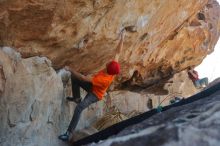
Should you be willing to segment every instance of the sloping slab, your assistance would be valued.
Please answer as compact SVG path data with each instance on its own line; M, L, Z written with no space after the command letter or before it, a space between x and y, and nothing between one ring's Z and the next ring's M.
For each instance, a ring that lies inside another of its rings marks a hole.
M208 106L208 104L214 103L212 104L214 104L218 101L220 101L220 98L217 93L219 93L220 87L220 83L217 83L217 84L199 93L181 101L175 104L164 107L162 113L158 113L156 109L147 112L119 123L112 126L93 135L89 136L74 143L73 144L74 146L79 145L83 145L95 142L95 143L108 138L111 136L117 135L117 137L128 135L132 133L138 133L142 130L153 126L160 126L153 130L154 131L158 131L158 129L161 129L159 133L163 133L166 129L167 127L163 125L165 124L171 123L171 125L177 125L182 123L186 123L187 120L196 118L200 112L205 112L206 108L201 108L207 105L207 107L208 108L214 107L212 106ZM139 140L137 140L133 141L134 136L130 141L131 145L138 145ZM168 131L168 133L172 133L176 136L176 131L179 129L174 126L175 128L170 131ZM128 145L130 144L125 141L119 143L123 145ZM164 133L165 138L161 141L165 141L163 140L168 139L169 136ZM147 134L144 131L142 137ZM181 119L185 114L186 118ZM151 143L151 145L155 144L159 144L157 143ZM152 136L151 138L147 138L152 141ZM144 141L146 141L146 137L144 137ZM212 94L216 93L216 95ZM134 142L136 141L137 143Z

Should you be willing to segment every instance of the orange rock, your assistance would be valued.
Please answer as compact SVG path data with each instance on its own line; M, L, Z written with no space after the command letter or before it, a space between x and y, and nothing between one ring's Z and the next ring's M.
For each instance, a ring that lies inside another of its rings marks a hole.
M16 0L12 1L4 1L0 2L0 45L5 46L12 46L22 53L23 57L27 57L39 55L48 57L52 62L54 68L58 69L68 64L77 70L89 74L99 69L103 66L114 56L120 30L124 27L132 28L132 33L128 30L125 40L124 48L120 56L120 61L122 68L122 72L118 80L120 83L130 79L133 84L147 86L156 82L161 78L168 77L175 72L180 71L191 65L199 65L206 55L212 52L215 45L218 39L220 30L219 23L220 8L218 4L215 0L193 0L189 1L185 0L178 1L174 0L164 1L140 0L136 1L113 1L109 0L99 1L90 1L86 0L76 1L69 1L49 0L45 1L39 0L27 0L21 1Z

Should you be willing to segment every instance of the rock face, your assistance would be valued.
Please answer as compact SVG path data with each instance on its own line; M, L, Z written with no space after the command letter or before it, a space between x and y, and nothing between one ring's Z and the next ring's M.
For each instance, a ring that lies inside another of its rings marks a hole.
M44 146L55 146L66 145L57 139L57 137L60 133L65 131L72 117L73 111L75 107L75 104L66 102L64 98L64 90L61 78L54 70L51 66L51 62L45 57L33 57L25 59L22 59L20 54L9 48L5 47L0 49L0 117L1 121L0 128L0 146L12 146L16 145L21 146L37 146L35 145ZM81 129L91 124L97 117L102 110L98 103L83 112L80 123L77 128Z
M119 110L119 111L123 113L128 114L134 111L143 112L144 112L150 109L148 107L148 102L149 98L146 93L137 93L129 91L113 91L115 92L110 92L111 103L108 104L111 106L116 106Z
M220 123L219 121L220 117L220 90L212 95L201 100L185 105L178 107L173 108L165 112L159 113L140 123L129 127L122 131L117 135L109 139L98 144L92 144L92 146L132 146L136 145L141 146L184 146L193 145L214 146L218 146L220 141L220 133L219 129Z
M119 34L123 28L127 28L123 50L120 54L121 73L112 88L105 100L91 106L83 112L77 130L88 127L104 114L107 106L117 106L122 113L128 114L134 111L143 112L158 105L167 95L171 96L178 93L185 97L196 91L191 83L186 78L186 73L182 72L186 67L199 64L207 54L212 52L220 33L220 8L216 0L152 0L139 0L135 1L121 0L71 0L66 1L54 0L22 0L0 0L0 117L1 121L0 128L0 146L30 146L34 145L47 146L59 146L64 144L57 140L57 135L65 131L70 121L75 107L75 103L67 103L64 98L71 95L69 73L63 70L57 72L53 69L60 69L65 65L69 65L76 70L89 75L104 67L107 62L114 58ZM135 87L150 87L145 91L136 90ZM169 100L162 104L168 104ZM150 104L148 99L152 100Z
M1 121L0 130L0 142L2 146L23 145L60 145L56 138L57 134L60 130L59 128L61 125L61 107L62 103L63 91L62 81L56 73L51 66L51 62L47 58L34 57L26 59L22 59L19 53L17 53L10 48L3 47L5 48L0 48L0 61L4 75L4 87L2 91L2 95L0 97L0 117Z
M158 0L154 1L150 0L126 1L108 0L74 0L70 1L50 0L44 1L40 0L8 1L4 0L0 2L0 45L8 46L12 46L22 53L22 56L27 57L40 55L41 56L46 56L52 61L53 67L58 68L68 64L72 67L79 71L89 74L103 67L115 54L115 50L119 33L122 28L127 27L131 29L126 36L124 48L121 53L120 61L122 68L122 73L119 79L120 82L129 81L134 84L145 86L151 85L159 80L185 68L190 65L196 65L200 64L204 57L213 51L214 46L218 39L220 30L219 21L220 8L217 2L213 0L183 0L179 1L173 0L166 1Z
M19 53L8 47L0 48L0 119L2 119L0 127L0 146L11 146L15 145L22 146L29 146L36 145L47 146L54 145L56 146L65 145L57 140L57 135L65 131L72 117L75 106L75 104L66 102L65 97L67 96L71 96L71 86L69 78L69 72L62 70L56 73L51 66L51 61L44 57L32 57L23 59ZM152 108L157 107L159 102L157 96L147 91L135 92L124 90L110 91L104 100L92 105L83 112L79 123L76 130L81 130L92 125L107 112L110 108L115 106L122 113L129 117L139 113L144 112ZM164 88L169 92L177 90L173 88L177 85L183 87L178 89L178 91L185 88L186 85L190 87L182 78L182 75L185 79L184 72L175 75L172 79L172 83L168 82ZM85 130L80 133L76 133L74 139L78 139L85 135ZM148 104L150 98L152 102L151 108ZM161 100L167 96L165 95L161 95ZM82 90L82 98L86 93ZM106 123L106 125L112 125L111 120L110 123ZM169 100L163 104L168 104ZM187 93L185 89L183 93Z
M192 81L189 77L187 71L183 71L179 73L176 73L172 78L167 81L167 83L165 83L164 89L168 91L168 94L172 94L176 96L180 96L187 97L191 96L192 94L198 92L198 89L196 89Z
M177 73L171 78L169 80L161 81L157 84L150 87L144 90L139 89L136 91L121 90L113 91L109 92L109 98L107 95L107 103L109 107L114 106L118 108L122 113L127 114L131 113L136 111L141 113L149 110L150 109L155 108L161 103L162 106L169 105L171 100L175 97L184 98L186 98L200 91L198 90L200 89L196 89L194 85L190 79L189 80L188 73L185 71L181 71L183 72Z

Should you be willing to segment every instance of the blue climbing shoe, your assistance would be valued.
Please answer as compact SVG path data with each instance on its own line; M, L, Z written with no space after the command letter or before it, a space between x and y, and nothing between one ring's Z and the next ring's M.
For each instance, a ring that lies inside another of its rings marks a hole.
M66 100L73 102L75 102L77 104L81 102L81 98L70 97L66 97Z
M59 136L58 135L58 139L62 140L63 141L68 141L69 139L69 134L67 132L63 134Z
M161 105L159 105L156 110L157 110L158 113L162 112L163 108Z

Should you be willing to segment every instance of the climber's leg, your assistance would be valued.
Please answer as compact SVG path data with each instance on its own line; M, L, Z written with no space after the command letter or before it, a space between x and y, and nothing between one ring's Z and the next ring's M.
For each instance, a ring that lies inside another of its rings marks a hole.
M201 87L200 82L200 80L196 80L194 83L194 84L196 88L200 88Z
M71 75L72 91L73 97L67 97L66 99L70 101L75 101L73 102L79 103L81 101L80 92L80 87L81 87L88 92L90 92L92 88L92 83L90 82L88 82L80 80L74 76L72 75Z
M201 79L200 80L201 87L203 85L207 86L208 84L208 78L206 77Z
M67 141L69 139L69 135L74 131L79 121L80 117L82 111L90 105L98 101L98 98L91 92L89 92L86 96L83 101L78 104L75 109L74 114L68 128L66 133L62 135L61 134L58 138L64 141Z
M98 99L93 93L89 92L81 103L78 104L75 109L74 114L69 126L68 131L71 132L74 130L80 118L81 112L86 108L93 103L94 103L98 101Z

